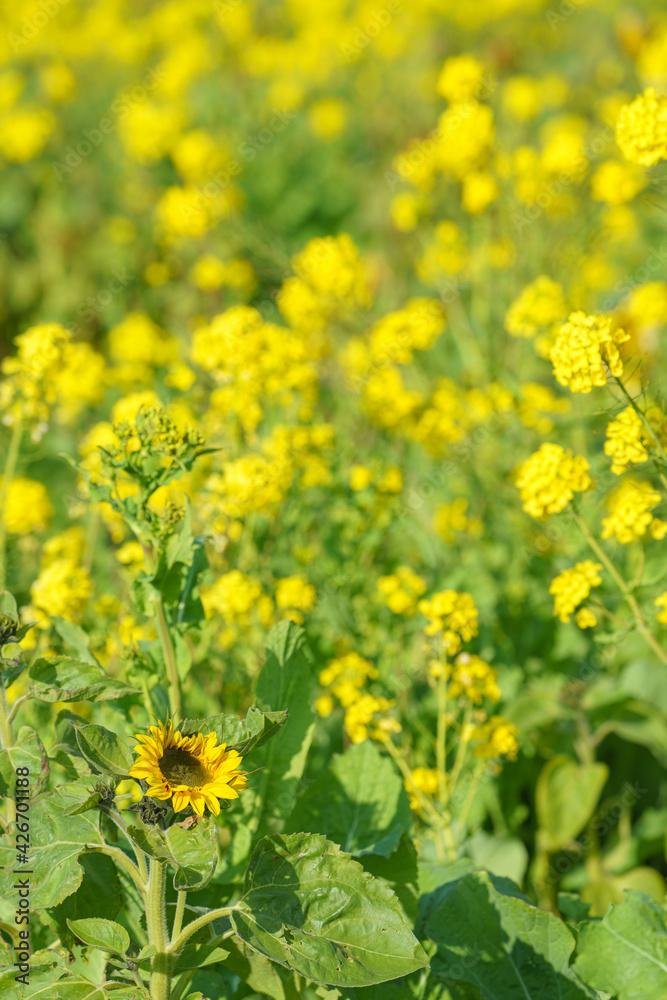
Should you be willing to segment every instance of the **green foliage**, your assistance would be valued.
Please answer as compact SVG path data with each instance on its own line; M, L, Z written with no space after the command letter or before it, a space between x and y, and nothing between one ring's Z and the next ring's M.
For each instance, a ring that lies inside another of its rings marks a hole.
M433 964L434 973L446 980L463 981L477 986L486 1000L520 1000L581 1000L593 996L568 966L576 942L567 927L554 915L541 911L527 901L498 891L484 873L470 873L449 886L439 905L427 920L426 931L439 950Z
M378 854L388 856L396 849L401 838L410 828L411 816L407 794L402 781L390 759L383 755L374 743L367 741L337 756L300 798L285 827L285 832L307 831L321 833L341 846L342 850L354 855Z
M380 880L374 879L336 845L317 835L294 834L265 837L253 852L245 882L243 895L232 916L233 925L245 942L274 961L298 972L315 982L343 986L365 986L406 975L428 965L427 957L402 915L394 895Z
M667 993L667 906L640 892L629 891L625 902L610 908L601 921L586 921L577 928L577 951L574 969L581 979L595 989L609 993L618 1000L628 1000L641 996L642 1000L662 1000Z

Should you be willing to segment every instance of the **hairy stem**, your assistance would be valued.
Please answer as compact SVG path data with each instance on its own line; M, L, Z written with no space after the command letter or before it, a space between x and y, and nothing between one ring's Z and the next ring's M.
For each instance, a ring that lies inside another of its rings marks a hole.
M172 941L168 950L171 956L176 958L191 936L210 923L225 916L227 916L236 910L236 905L212 910L196 919L186 926Z
M151 857L150 864L150 872L146 896L146 918L150 944L156 948L156 953L151 960L150 993L151 1000L169 1000L174 959L169 949L169 938L166 917L166 863Z
M172 930L172 941L179 936L181 932L187 894L186 890L180 890L178 894L176 909Z

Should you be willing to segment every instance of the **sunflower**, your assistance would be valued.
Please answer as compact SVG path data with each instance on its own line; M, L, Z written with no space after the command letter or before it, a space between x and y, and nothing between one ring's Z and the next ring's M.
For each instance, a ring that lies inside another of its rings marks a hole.
M129 772L133 778L148 780L147 796L163 800L171 799L174 812L180 812L190 805L197 815L202 816L206 805L215 816L220 812L219 799L235 799L247 783L247 773L238 769L243 760L236 750L226 750L226 744L217 744L216 733L185 735L175 730L171 720L148 728L150 735L136 734L138 759Z

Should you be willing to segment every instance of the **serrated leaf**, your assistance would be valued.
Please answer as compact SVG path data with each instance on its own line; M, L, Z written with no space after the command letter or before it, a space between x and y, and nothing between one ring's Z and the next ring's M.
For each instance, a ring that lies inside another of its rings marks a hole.
M426 923L426 932L439 949L432 968L442 978L469 983L479 988L486 1000L583 1000L593 996L568 966L575 942L567 926L554 915L540 910L526 900L497 892L485 872L472 872L450 885Z
M30 828L31 845L28 852L30 859L31 909L39 909L56 906L79 888L84 872L76 859L88 846L98 846L104 843L100 833L98 815L65 816L65 810L76 801L81 801L89 794L87 789L75 783L62 786L32 804L30 815ZM4 838L0 858L4 871L0 873L0 895L12 898L11 882L17 877L13 874L16 850L12 839Z
M101 726L91 724L75 726L76 737L80 751L90 765L97 769L100 773L114 777L127 777L130 769L133 765L133 756L128 746L115 734Z
M42 789L48 783L49 773L49 764L46 752L38 733L30 727L24 726L19 729L16 739L16 745L0 752L0 796L14 795L16 779L16 769L20 767L28 767L30 775L30 789L32 798L36 797Z
M130 946L130 938L124 927L112 920L94 917L74 920L68 918L67 923L74 936L89 946L120 955L126 954Z
M171 826L165 832L155 827L148 829L128 827L128 836L142 850L151 857L167 862L175 869L174 888L178 890L186 889L193 890L202 888L207 885L215 871L217 863L217 854L215 826L211 820L206 819L186 830L178 825Z
M252 947L272 960L316 982L336 986L366 986L407 975L428 965L427 957L402 915L395 896L381 880L375 879L336 845L317 835L294 834L287 836L274 835L263 838L252 853L242 897L231 919L240 937Z
M39 657L30 667L29 676L32 682L30 691L32 696L47 702L102 701L119 698L129 694L140 693L123 682L108 676L97 664L65 656L59 656L50 658Z
M50 925L66 947L70 948L75 944L67 923L68 918L74 920L101 916L111 920L116 919L123 903L123 896L119 876L113 861L106 855L89 853L81 855L78 862L83 870L83 878L78 889L57 906L49 909L42 914L42 919Z
M382 754L374 742L366 741L335 756L329 765L299 799L285 827L285 833L301 831L322 834L339 845L342 850L355 855L378 854L389 856L397 847L402 835L411 827L412 819L408 796L403 781L390 758Z
M608 992L619 1000L663 1000L667 994L667 909L664 904L642 893L628 890L626 901L611 908L601 920L585 922L578 927L577 953L574 968L581 979L595 989Z

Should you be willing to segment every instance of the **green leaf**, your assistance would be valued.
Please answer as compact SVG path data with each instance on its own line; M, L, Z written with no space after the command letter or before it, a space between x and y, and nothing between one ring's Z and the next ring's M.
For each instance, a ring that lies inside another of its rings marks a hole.
M219 946L204 943L201 944L187 945L180 954L175 962L174 972L178 973L182 971L201 968L208 965L222 963L229 955L229 951Z
M250 708L244 721L235 715L220 714L198 719L185 719L179 728L183 732L201 732L206 733L215 732L219 742L236 751L245 759L253 750L265 745L288 720L288 711L269 712L265 713L256 708Z
M382 855L368 854L364 855L362 860L363 868L377 878L382 878L395 893L408 920L414 925L418 913L419 885L417 855L417 851L408 834L404 834L396 850L388 857Z
M395 896L383 882L370 876L358 863L320 835L293 834L289 836L276 835L263 838L253 852L246 877L243 895L231 920L240 937L253 948L272 960L318 983L340 986L366 986L403 976L427 966L428 958L401 913Z
M582 1000L592 995L569 967L569 959L574 947L574 938L565 924L552 914L540 910L523 899L502 894L496 890L485 872L472 872L449 886L436 910L429 916L426 932L439 949L432 969L442 978L469 983L478 987L487 1000Z
M109 677L97 664L65 656L48 658L41 657L34 662L29 671L29 676L33 683L30 690L32 696L47 702L102 701L113 699L138 692L122 681Z
M127 745L115 734L101 726L91 724L75 726L77 742L82 754L92 767L96 768L100 773L116 777L127 777L130 769L133 765L133 756Z
M86 847L101 846L104 842L99 830L99 815L65 816L65 811L76 801L83 801L88 795L88 789L71 782L62 786L32 804L30 815L30 830L31 846L29 852L31 873L31 908L38 909L56 906L78 889L83 877L83 871L77 860ZM4 870L0 875L0 895L13 899L11 884L16 877L11 870L15 867L16 849L12 839L5 838L0 853L0 857Z
M330 764L300 798L285 827L285 833L302 831L320 833L341 846L342 850L357 856L368 854L390 855L396 848L403 834L411 827L412 819L408 796L401 777L391 759L383 755L375 743L366 741L335 756Z
M68 919L67 924L74 935L85 944L99 949L121 955L126 954L130 946L130 938L125 928L112 920L101 918L86 918L75 920Z
M628 890L626 901L610 909L602 920L585 922L578 927L577 953L574 968L583 981L598 990L609 992L618 1000L662 1000L667 996L667 909L665 905L642 893Z
M256 766L262 768L260 778L260 792L263 823L284 819L289 815L305 766L314 728L314 721L310 703L310 665L305 651L303 630L290 621L284 621L273 627L266 641L267 659L258 679L256 694L256 707L264 713L288 711L290 720L262 750L257 756Z
M59 616L53 615L51 619L58 633L65 644L76 653L79 660L88 663L99 666L98 661L91 652L89 646L89 637L81 627Z
M48 782L49 774L49 763L47 755L38 733L33 729L27 726L22 726L19 731L16 738L16 745L0 752L0 794L4 797L9 795L13 796L16 782L16 768L25 767L29 768L31 797L35 798Z
M536 809L540 828L539 837L542 848L550 853L568 846L579 835L594 812L609 773L606 765L602 763L581 765L567 755L556 755L544 765L538 779L536 789Z
M10 591L6 590L2 590L0 593L0 613L8 615L18 620L18 609L16 600Z
M163 831L155 827L148 829L128 827L129 838L142 850L150 856L169 863L176 871L174 879L174 888L178 890L187 889L191 890L200 889L207 885L215 871L217 863L217 843L214 823L209 819L205 819L186 830L177 824Z
M50 925L66 947L71 949L74 944L73 936L67 923L68 919L77 920L101 916L111 920L116 919L123 903L123 898L119 876L113 861L106 855L89 853L81 855L78 862L83 870L83 878L79 888L56 907L51 908L42 915L42 919ZM66 810L63 815L68 815Z
M242 983L263 997L270 997L274 1000L298 1000L299 996L292 971L288 970L255 951L238 938L224 942L230 950L225 965L240 978Z

